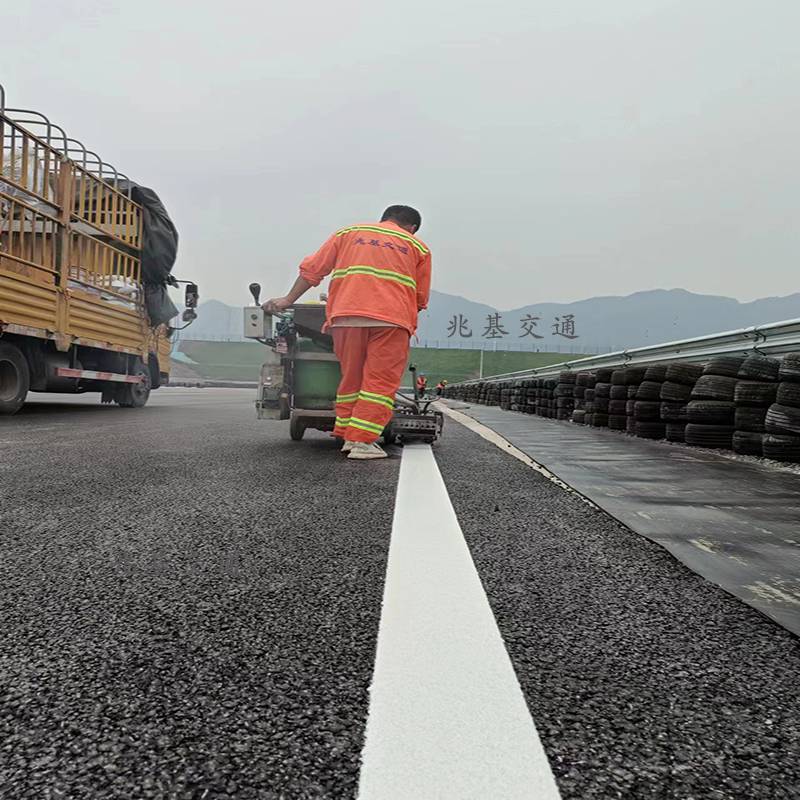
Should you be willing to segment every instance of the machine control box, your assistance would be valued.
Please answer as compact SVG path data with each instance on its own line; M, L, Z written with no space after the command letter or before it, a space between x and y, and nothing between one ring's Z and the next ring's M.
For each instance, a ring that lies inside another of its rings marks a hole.
M271 320L260 306L249 306L244 308L243 327L243 334L245 338L260 339L265 339L269 337L271 332Z

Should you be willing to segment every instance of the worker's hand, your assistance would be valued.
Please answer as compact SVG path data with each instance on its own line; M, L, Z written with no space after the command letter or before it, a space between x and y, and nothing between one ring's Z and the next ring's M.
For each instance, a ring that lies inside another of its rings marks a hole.
M285 296L283 297L273 298L262 304L262 309L268 313L280 313L286 310L293 303Z

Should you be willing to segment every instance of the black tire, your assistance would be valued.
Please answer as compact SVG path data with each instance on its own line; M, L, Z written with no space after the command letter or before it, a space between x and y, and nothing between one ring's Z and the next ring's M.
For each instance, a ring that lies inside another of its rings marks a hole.
M572 415L572 409L561 408L556 411L556 419L565 421L571 419Z
M643 367L629 367L625 370L626 374L625 384L629 386L640 384L645 378L647 369Z
M609 398L610 394L611 384L607 382L598 382L595 386L594 390L596 398Z
M779 370L779 381L788 382L800 383L800 353L788 353L783 358Z
M763 433L765 430L765 420L767 409L747 406L737 406L735 414L735 428L740 431L756 433Z
M628 396L628 387L624 385L612 384L610 388L610 399L615 400L626 400Z
M701 364L695 364L680 362L674 362L668 365L666 372L665 381L685 385L692 386L699 378L703 373L705 367Z
M573 385L576 383L576 379L577 373L569 371L563 371L559 373L558 380L561 384Z
M390 446L395 444L397 440L397 435L394 433L391 421L384 429L382 436L383 441L385 445Z
M646 380L639 385L636 397L637 400L659 400L661 397L661 390L662 384L656 381Z
M623 415L610 414L608 418L608 427L614 430L625 431L627 426L627 416Z
M720 400L731 401L734 399L737 382L737 378L726 376L720 376L711 374L707 374L700 377L692 390L691 398L698 400Z
M119 386L115 399L117 404L121 407L126 408L141 408L145 406L150 396L151 388L150 372L148 367L137 358L132 374L141 378L140 382L136 383L126 383Z
M686 425L683 423L672 422L665 425L665 440L672 442L685 442L685 431Z
M290 421L290 437L292 441L298 441L302 440L305 433L306 427L297 417L292 417Z
M665 438L666 427L663 423L659 422L641 421L635 421L635 435L640 438L659 440Z
M585 424L586 418L586 412L583 410L579 410L577 409L573 411L572 417L572 421L577 424Z
M626 400L626 416L633 417L635 413L635 406L636 400Z
M611 368L598 368L595 373L596 383L610 383L612 375L614 370Z
M589 372L579 372L576 377L576 386L587 388L593 388L595 383L595 379L593 374Z
M577 385L574 388L574 397L577 399L584 399L585 397L586 387Z
M778 404L800 408L800 383L782 382L777 387L776 401Z
M585 402L593 402L595 398L596 394L595 388L588 388L587 386L584 396Z
M626 369L615 369L612 373L610 384L618 386L622 386L626 385Z
M664 401L677 402L686 402L690 399L692 388L690 385L667 381L661 385L661 390L660 399Z
M734 399L737 405L742 405L761 406L766 407L775 402L778 391L779 384L770 382L746 380L740 380L737 384L734 395ZM798 398L800 398L800 391L798 391Z
M609 401L608 408L609 415L627 416L627 400L621 400L613 399Z
M775 403L768 409L765 420L765 428L768 433L796 436L800 435L800 409L792 406L786 406Z
M592 421L591 423L593 427L608 427L608 415L605 413L599 413L595 412L592 416Z
M30 372L27 360L21 351L15 346L9 343L0 342L0 415L11 415L16 413L23 405L30 387Z
M635 431L636 421L631 415L626 418L626 432L631 435L635 435Z
M657 364L647 367L644 377L644 381L648 381L660 383L664 382L668 365L666 364Z
M692 400L687 407L687 418L689 423L699 425L733 426L735 415L735 403L727 401L705 400Z
M780 360L757 354L751 354L744 361L738 373L739 378L758 381L770 381L774 382L778 380L780 365Z
M594 412L599 413L606 415L608 414L610 401L604 397L596 397L594 401Z
M766 434L763 439L763 456L780 461L786 461L795 462L800 461L800 436L794 436L770 434Z
M746 359L746 356L719 356L710 360L705 366L703 376L714 376L737 377L740 370Z
M627 396L629 400L635 399L638 392L639 383L634 384L627 385Z
M662 402L660 408L660 416L662 421L668 423L685 425L688 420L688 409L687 404L683 403L666 402Z
M733 426L715 425L707 425L690 423L686 425L685 434L685 439L686 443L694 446L719 449L731 449L734 430Z
M650 422L656 423L660 421L660 402L652 401L644 401L636 400L634 408L634 417L637 421Z
M737 454L754 455L759 456L763 455L763 441L764 435L760 433L756 433L737 430L733 433L732 448Z

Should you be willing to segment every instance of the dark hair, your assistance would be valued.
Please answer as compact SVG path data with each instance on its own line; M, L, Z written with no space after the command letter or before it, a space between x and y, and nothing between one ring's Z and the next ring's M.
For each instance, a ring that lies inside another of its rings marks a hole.
M381 222L391 220L404 225L415 225L418 231L422 221L420 213L415 209L409 206L401 205L392 205L385 210L381 218Z

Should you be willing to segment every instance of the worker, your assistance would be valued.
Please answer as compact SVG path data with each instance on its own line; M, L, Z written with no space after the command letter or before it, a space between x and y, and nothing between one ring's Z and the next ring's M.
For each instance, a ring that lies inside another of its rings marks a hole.
M428 306L431 277L431 251L416 235L421 225L421 214L410 206L394 205L387 208L380 221L350 225L332 234L314 255L308 257L300 264L299 275L287 296L270 299L262 307L269 312L283 312L312 287L318 286L326 276L331 275L324 331L330 329L336 354L341 366L341 381L337 392L334 436L344 440L342 449L350 459L363 460L384 458L388 455L376 442L393 415L395 400L408 359L410 337L416 332L418 312Z
M427 387L427 378L424 373L420 373L417 379L417 388L418 394L420 398L424 398Z
M446 379L442 379L436 386L436 393L437 397L441 397L446 387L448 382Z

